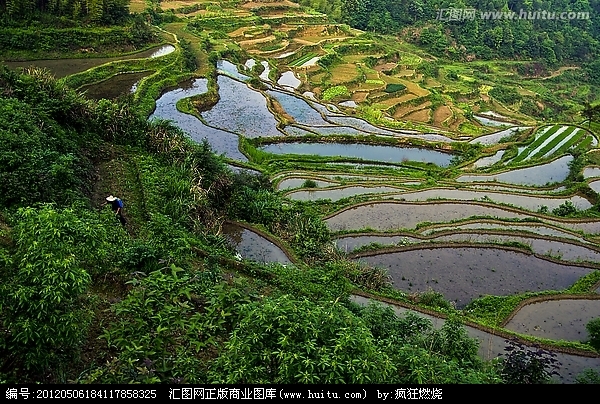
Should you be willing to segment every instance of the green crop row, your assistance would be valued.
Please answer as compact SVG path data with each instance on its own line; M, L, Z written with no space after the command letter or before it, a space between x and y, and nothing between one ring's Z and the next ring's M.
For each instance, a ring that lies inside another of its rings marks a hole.
M565 127L565 125L555 125L549 128L543 135L538 137L521 152L512 162L518 162L522 161L528 157L533 151L544 143L549 137L553 135L561 128ZM541 157L573 132L576 127L570 125L566 130L546 145L532 157Z
M310 52L305 55L294 61L289 64L291 66L300 66L309 60L316 56L316 53Z
M559 155L568 152L568 151L573 145L577 144L583 139L587 136L589 136L585 131L580 129L576 134L571 137L568 141L559 148L555 154Z
M545 156L549 152L557 145L566 138L570 136L577 127L568 127L568 128L549 142L536 153L531 158L541 158Z

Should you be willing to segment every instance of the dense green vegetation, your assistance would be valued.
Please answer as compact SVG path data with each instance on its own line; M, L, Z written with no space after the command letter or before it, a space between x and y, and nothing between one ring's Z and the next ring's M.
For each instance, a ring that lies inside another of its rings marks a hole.
M66 25L80 23L111 24L120 23L129 16L129 0L102 0L84 1L76 0L60 2L55 1L35 0L2 0L0 3L1 19L3 24L28 24L34 21L39 21L56 25L57 19L55 18L60 18L59 22Z
M550 10L548 5L541 2L513 1L509 2L492 2L480 0L465 1L459 4L442 1L431 1L403 2L383 0L342 0L330 1L300 0L299 3L321 10L358 29L386 34L397 33L408 27L420 28L414 36L411 30L406 30L408 39L425 47L436 55L465 60L471 54L478 59L513 58L527 60L532 59L541 60L551 65L569 62L593 62L599 50L600 30L595 14L599 8L597 2L585 0L576 2L566 1L553 2ZM518 17L522 9L525 13L534 11L589 13L589 17L564 21L556 17L552 19L520 19L481 17L481 12L501 12L514 11ZM450 9L465 10L476 10L475 18L455 14L453 18L447 13Z

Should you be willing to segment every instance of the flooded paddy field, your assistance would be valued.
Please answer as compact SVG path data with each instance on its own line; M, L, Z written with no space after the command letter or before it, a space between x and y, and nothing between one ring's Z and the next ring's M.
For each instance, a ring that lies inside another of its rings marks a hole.
M368 234L354 235L347 235L336 238L336 245L342 250L350 253L355 249L368 246L375 243L385 246L398 245L438 243L473 243L506 245L514 243L519 243L530 248L534 254L551 258L561 261L576 262L587 262L591 265L600 265L600 248L593 245L578 244L575 240L571 241L545 238L533 234L527 235L515 233L498 232L462 231L457 230L449 234L451 230L447 230L442 234L436 234L420 237L405 235Z
M549 290L563 290L574 284L577 280L595 270L584 266L560 264L539 258L531 254L501 248L487 247L425 247L395 252L388 252L356 257L357 261L378 267L386 268L392 278L394 287L407 293L433 291L439 292L447 299L455 303L457 308L463 308L473 300L486 295L504 296L526 292Z
M531 215L525 212L512 209L505 209L474 202L464 203L439 201L441 202L377 202L362 204L342 210L327 217L326 222L331 231L342 231L368 229L383 231L406 229L413 229L418 225L426 223L442 223L459 220L464 220L474 216L504 219L534 220L543 221L553 225L591 234L598 234L600 230L600 221L596 220L582 221L561 221L554 219L542 219L535 215Z
M553 237L563 239L570 239L583 244L596 244L585 239L576 233L547 224L542 224L533 222L529 223L525 222L518 223L510 222L501 222L488 219L479 219L474 221L470 220L454 223L452 225L442 224L430 226L417 230L419 234L426 236L436 233L442 232L453 231L461 232L468 231L498 231L511 232L528 233L545 237Z
M564 204L568 201L579 210L586 210L593 205L586 199L577 195L566 198L560 197L541 197L530 195L517 195L505 192L483 191L477 191L462 189L451 189L435 188L421 191L405 192L401 194L392 196L396 199L408 201L424 201L434 199L463 200L483 200L489 202L504 204L531 211L537 211L544 207L550 210L554 209Z
M345 186L347 187L323 189L306 189L294 191L285 195L292 200L309 201L321 199L328 199L332 201L336 201L341 199L359 195L365 195L372 194L397 192L399 188L388 186L374 186L370 187L364 186Z
M560 362L559 375L553 376L553 380L557 383L566 383L570 384L574 383L577 376L586 369L595 369L600 370L600 358L583 356L559 352L556 352L556 359ZM479 344L478 356L485 360L492 360L505 353L506 341L506 337L493 332L489 332L484 329L477 328L469 325L465 325L465 329L470 337L476 339ZM364 306L371 304L376 303L392 307L397 316L404 316L410 312L415 314L430 321L434 328L440 329L446 320L421 312L400 306L374 300L363 296L353 295L350 300L355 303Z
M565 299L548 300L527 304L520 308L504 326L506 329L520 333L548 339L585 342L590 337L586 327L587 323L600 315L600 297L596 299L577 299L573 298Z
M144 51L116 57L92 58L53 59L44 59L28 61L10 62L4 62L8 67L14 69L21 68L25 68L33 66L47 69L57 78L61 78L112 62L133 59L140 59L161 57L175 51L175 46L170 45L163 45Z
M99 100L100 99L114 99L124 95L134 93L140 80L152 73L153 72L136 72L132 73L124 73L113 76L110 78L99 83L91 84L82 86L79 90L84 92L88 98Z
M330 157L337 156L349 158L359 158L364 160L379 161L391 163L401 163L407 161L416 161L435 164L439 166L448 166L452 157L450 154L434 150L409 147L397 147L376 145L356 144L330 143L306 143L295 142L291 143L278 143L260 147L262 151L274 154L291 154L312 155Z
M256 232L237 224L231 223L225 223L222 228L223 235L227 238L232 246L240 254L242 258L252 260L263 263L275 263L290 264L292 263L284 251L273 242Z
M302 177L297 178L291 177L293 178L286 178L280 181L277 186L277 190L283 190L297 188L302 188L307 181L313 181L316 187L320 188L327 187L338 186L339 184L338 182L328 181L326 180L307 177L306 178Z
M261 93L251 89L244 83L222 75L217 80L220 97L216 105L209 110L201 114L208 124L216 128L229 131L250 138L258 137L281 136L282 134L277 128L277 121L272 112L268 109L266 99Z
M462 182L483 182L492 181L520 185L542 186L549 184L561 182L565 180L569 173L569 163L573 160L573 156L567 155L548 163L525 168L511 170L494 174L465 174L458 177L455 181Z
M198 79L185 83L176 88L165 92L156 101L156 108L148 119L158 118L172 121L189 135L195 141L200 142L206 138L216 153L223 154L232 159L242 161L249 161L246 157L239 149L239 139L237 134L233 133L208 126L194 116L179 112L176 107L177 102L181 99L204 93L207 91L207 79Z

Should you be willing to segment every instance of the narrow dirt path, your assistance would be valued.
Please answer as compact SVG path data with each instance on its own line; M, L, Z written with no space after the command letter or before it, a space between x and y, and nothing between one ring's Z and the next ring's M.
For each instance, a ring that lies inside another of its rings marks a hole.
M579 67L575 66L564 66L551 73L549 76L541 78L541 80L547 80L556 77L560 75L564 72L566 71L579 69Z

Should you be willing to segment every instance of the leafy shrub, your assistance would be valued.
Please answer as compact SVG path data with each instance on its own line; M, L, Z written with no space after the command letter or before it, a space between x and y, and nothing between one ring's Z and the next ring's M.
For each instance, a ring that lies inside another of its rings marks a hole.
M158 268L153 268L153 264L157 264L157 252L154 247L140 240L134 242L124 250L121 261L122 265L130 271L144 271L148 269L152 270Z
M364 289L380 291L381 290L391 286L392 282L391 277L387 269L353 262L352 265L349 265L347 276L350 281Z
M179 43L181 47L182 51L183 65L185 71L194 72L198 66L198 62L195 55L194 51L192 47L192 43L188 40L182 38Z
M246 305L242 310L242 319L225 345L212 370L212 381L218 383L382 383L393 373L394 367L388 356L376 345L370 332L363 322L338 303L327 302L317 303L307 300L299 300L285 295L277 298L268 298Z
M114 258L114 252L119 246L110 242L110 234L114 233L124 237L119 225L109 232L108 218L114 225L114 217L108 213L103 219L81 208L57 210L49 204L38 209L28 208L20 209L15 217L16 223L12 232L16 247L14 258L15 265L3 280L0 292L3 326L8 331L0 341L0 347L10 353L5 359L10 361L13 355L20 355L24 368L40 371L63 359L83 342L92 315L86 308L84 295L91 281L90 273L84 268L99 274Z
M557 370L561 364L555 359L556 354L540 348L536 346L530 348L513 339L514 340L506 340L508 345L505 348L506 355L501 364L501 375L505 383L512 384L541 384L549 382L552 375L558 374Z
M445 299L443 295L439 292L431 290L427 291L422 293L418 297L418 302L423 305L439 309L444 309L449 310L453 308L452 303Z
M447 318L439 332L439 336L434 341L433 349L445 356L445 358L456 361L462 365L469 365L473 363L477 363L478 359L477 355L479 346L478 340L469 337L468 334L459 318L454 315Z
M396 314L392 307L378 303L371 303L359 311L359 315L370 329L372 334L375 339L384 340L393 337L405 340L413 336L425 333L432 329L432 325L431 321L412 312L408 312L401 317Z
M521 96L515 88L500 85L493 88L489 91L489 95L495 98L501 102L510 105L515 103L521 100Z
M591 346L595 348L596 350L600 351L600 317L591 320L587 323L586 328L590 336L589 342Z
M317 188L318 186L317 182L311 179L306 179L308 180L305 180L302 186L304 188Z
M318 60L317 64L325 69L327 69L337 62L341 60L337 53L330 53L328 54L323 56Z
M205 271L197 274L192 274L175 265L153 271L142 279L134 278L129 282L133 287L126 299L117 304L113 309L119 320L105 331L103 335L110 347L117 350L118 356L113 362L94 372L85 382L98 383L148 383L182 381L192 383L204 382L203 376L205 367L199 353L203 350L216 344L216 335L224 330L225 318L228 308L220 305L218 299L213 300L214 305L200 296L209 294L208 290L219 278L220 268L213 264L207 266ZM199 311L203 302L204 313Z
M37 202L53 202L66 203L70 197L69 193L74 192L82 183L81 163L77 155L77 147L64 130L53 121L31 112L30 106L13 99L0 99L0 108L3 112L0 117L0 206L27 205ZM47 127L43 132L39 127Z
M564 203L557 207L552 210L552 213L558 216L563 216L561 217L567 216L576 212L577 212L577 209L573 203L569 200L568 200L564 202Z

